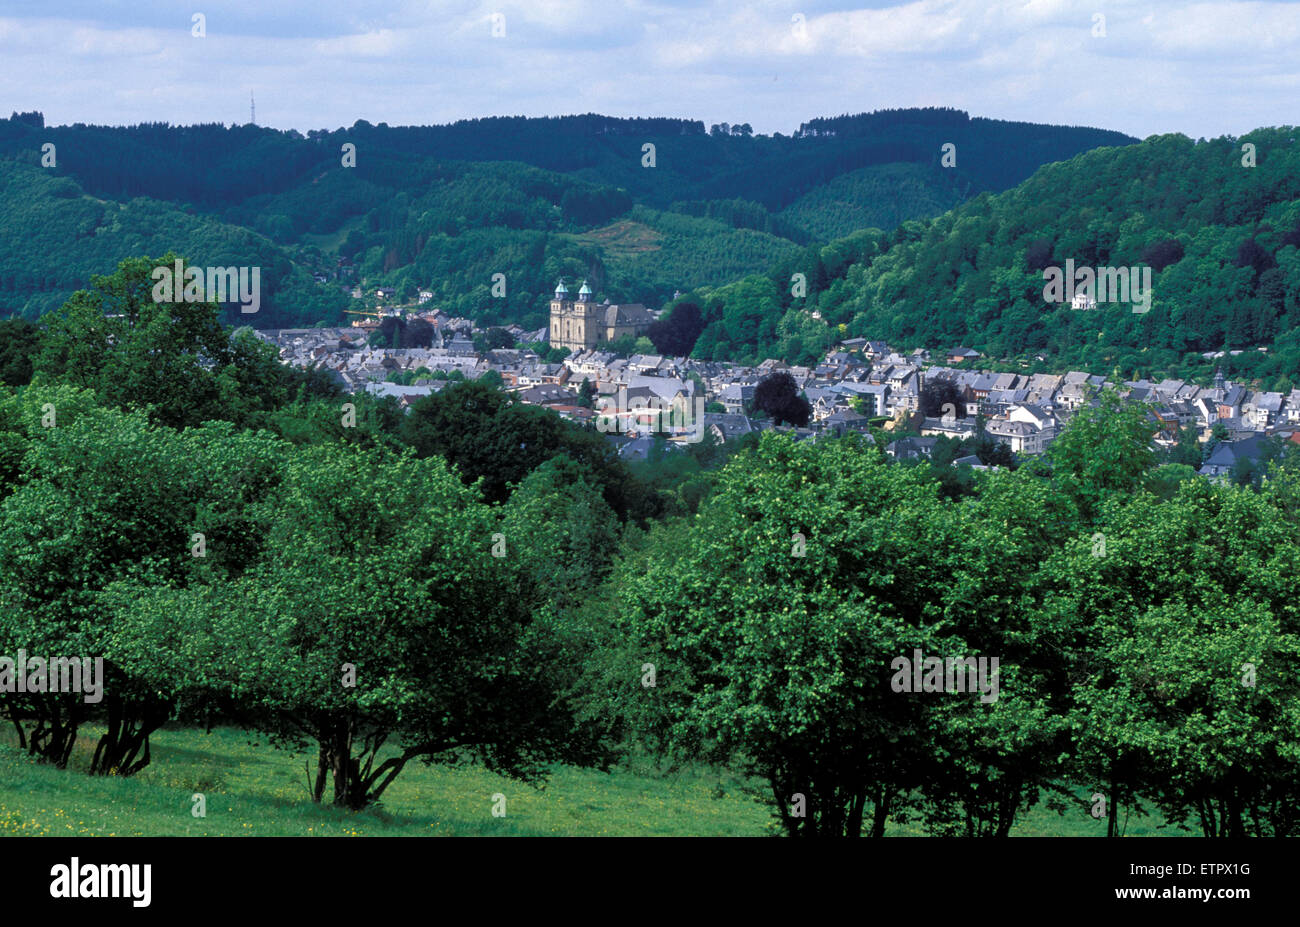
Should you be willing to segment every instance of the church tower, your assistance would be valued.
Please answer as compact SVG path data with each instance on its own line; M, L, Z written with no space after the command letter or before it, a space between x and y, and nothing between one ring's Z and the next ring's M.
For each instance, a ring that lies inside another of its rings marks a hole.
M553 346L560 346L563 339L563 327L565 308L565 304L568 300L568 291L563 279L561 277L555 289L554 297L550 304L550 328L549 343Z
M579 351L592 349L602 340L599 322L600 311L592 299L593 292L584 280L574 300L570 299L568 289L562 277L557 286L550 307L550 344L554 347L561 347Z

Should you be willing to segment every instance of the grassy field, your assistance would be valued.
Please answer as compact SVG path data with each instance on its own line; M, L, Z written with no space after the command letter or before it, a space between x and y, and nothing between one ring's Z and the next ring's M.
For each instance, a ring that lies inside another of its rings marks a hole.
M625 220L620 220L610 225L582 234L572 236L575 240L588 245L593 245L603 249L607 255L616 258L628 258L660 249L664 234L642 223Z
M669 776L652 775L649 770L617 770L609 774L560 766L542 791L474 767L443 768L411 763L384 794L381 807L355 814L310 802L307 790L306 755L279 750L243 731L221 728L208 733L192 729L163 730L151 738L153 763L132 778L94 777L35 764L17 748L12 730L0 747L0 834L93 835L419 836L424 835L761 835L767 831L768 811L741 793L736 779L692 770ZM85 768L99 731L85 728L76 745L72 766ZM191 815L193 793L206 795L206 818ZM492 817L493 794L506 795L506 816Z
M558 766L545 788L539 790L474 767L444 768L410 764L384 795L381 807L354 814L310 802L307 792L307 755L278 750L253 735L223 727L209 733L187 728L159 731L152 739L153 763L134 778L90 777L82 772L99 731L85 727L78 741L70 772L36 764L17 748L12 730L0 742L0 835L416 836L689 835L758 836L776 832L769 810L745 795L734 775L697 769L662 775L644 764L604 773ZM1018 823L1014 835L1104 835L1105 825L1072 811L1063 816L1040 804ZM1172 832L1148 820L1129 823L1130 836ZM206 796L206 817L194 818L192 796L198 791ZM492 817L493 794L506 795L506 816ZM890 835L921 834L917 827L891 826Z

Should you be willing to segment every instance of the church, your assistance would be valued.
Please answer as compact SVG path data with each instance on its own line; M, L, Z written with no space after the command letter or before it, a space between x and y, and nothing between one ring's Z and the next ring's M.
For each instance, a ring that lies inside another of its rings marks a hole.
M578 351L590 350L626 335L639 336L644 334L657 317L642 304L611 304L607 298L601 305L594 302L592 291L585 280L572 300L562 277L557 286L550 308L550 345Z

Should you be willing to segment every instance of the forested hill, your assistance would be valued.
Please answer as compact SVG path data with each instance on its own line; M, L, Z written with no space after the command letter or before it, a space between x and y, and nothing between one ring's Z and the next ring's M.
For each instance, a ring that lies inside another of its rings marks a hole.
M1037 124L972 117L964 111L945 108L886 110L849 116L815 119L803 124L796 137L831 138L848 147L886 143L897 147L901 156L890 160L922 163L936 158L934 153L943 143L952 143L956 150L956 165L961 175L968 179L974 191L1004 190L1022 181L1042 164L1066 160L1083 150L1078 144L1081 139L1091 140L1087 148L1127 145L1137 140L1118 132L1081 127L1047 127Z
M259 266L265 299L261 312L268 316L327 317L337 315L348 300L338 289L316 286L310 273L282 247L250 230L162 201L136 197L122 202L89 196L71 179L22 161L0 159L0 318L16 312L31 317L57 306L77 289L85 288L90 276L111 268L125 256L156 255L173 251L206 266ZM234 321L239 311L234 309L228 321Z
M891 232L865 232L777 263L768 272L701 295L709 324L696 347L697 356L784 356L807 363L840 337L855 336L887 340L900 347L972 347L1009 364L1044 355L1051 369L1067 365L1109 373L1117 367L1126 375L1205 374L1201 352L1242 351L1223 362L1229 374L1264 377L1268 384L1300 382L1300 152L1294 127L1260 129L1242 137L1194 141L1182 135L1154 136L1137 145L1098 149L1044 167L1010 191L981 195L931 220L906 222ZM1148 313L1135 312L1128 302L1083 311L1044 301L1044 267L1063 266L1071 258L1077 266L1151 267L1153 298ZM805 272L810 288L806 300L791 297L790 277Z
M338 259L354 262L356 279L406 290L431 287L442 309L484 320L539 324L546 292L560 274L584 276L611 297L658 304L676 290L721 283L788 259L809 243L840 236L859 228L927 217L986 190L1003 190L1043 164L1103 145L1128 145L1133 139L1111 131L973 119L959 110L890 111L807 121L794 135L755 136L747 125L714 125L678 119L623 119L594 115L541 118L499 117L424 127L393 127L359 121L349 128L302 133L245 125L46 126L39 112L0 120L0 160L40 166L43 145L54 145L55 165L42 170L76 185L58 188L61 198L115 202L127 210L168 211L209 219L223 254L274 249L299 269L331 276L328 296L288 299L271 289L259 326L339 322ZM92 256L68 268L65 244L41 224L43 184L24 194L21 184L8 183L5 193L28 201L0 203L12 226L7 234L30 241L20 254L0 254L0 310L36 314L66 297L60 281L108 271L135 251L120 230L130 215L81 228L80 235L97 239ZM489 292L493 273L507 274L507 296L495 300ZM955 166L941 166L942 145L955 145ZM343 147L355 145L355 167L343 167Z

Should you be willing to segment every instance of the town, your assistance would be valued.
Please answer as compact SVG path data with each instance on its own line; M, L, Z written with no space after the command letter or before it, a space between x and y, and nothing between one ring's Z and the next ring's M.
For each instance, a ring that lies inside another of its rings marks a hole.
M1017 374L980 369L981 354L967 347L900 352L887 343L861 338L842 339L815 367L788 365L772 358L751 367L641 352L621 356L607 348L643 335L659 314L639 304L598 303L585 280L575 295L560 281L550 305L550 325L534 331L506 325L512 347L493 347L471 320L420 307L433 295L423 290L415 307L394 306L395 290L376 289L377 309L347 327L267 330L256 333L277 346L283 363L328 371L345 390L393 397L404 407L461 379L477 379L494 372L504 388L524 403L543 406L576 423L596 423L626 460L645 459L660 437L669 448L700 440L702 432L721 442L775 427L769 418L754 414L752 402L758 383L776 372L787 372L812 409L807 426L790 428L799 440L868 431L871 425L910 435L888 443L887 453L898 460L928 457L938 437L972 438L979 429L1018 456L1040 454L1080 408L1098 402L1100 391L1113 387L1127 401L1145 403L1156 430L1155 445L1172 448L1189 427L1201 443L1219 438L1199 470L1205 476L1224 479L1240 461L1253 461L1263 453L1269 438L1300 444L1300 389L1287 394L1252 389L1216 374L1211 386L1170 379L1118 381L1084 372ZM371 338L389 319L431 330L428 347L384 347ZM921 414L924 384L950 380L960 400L934 415ZM704 408L702 429L690 410ZM983 467L973 456L953 461ZM599 421L608 414L620 416L616 424ZM558 349L569 356L546 362Z

